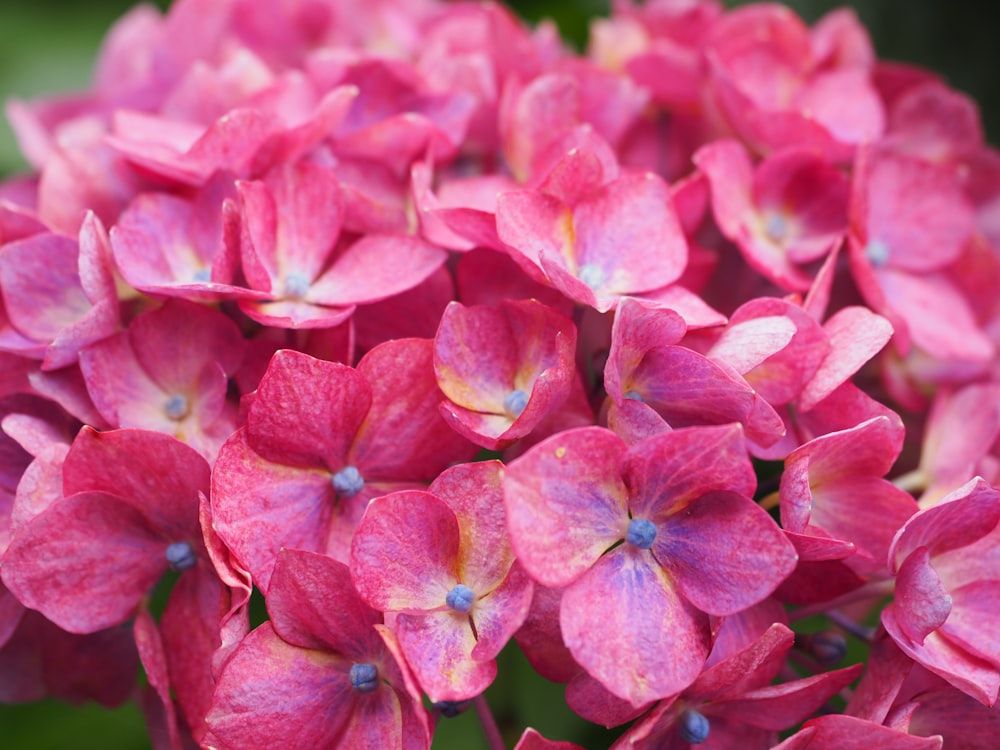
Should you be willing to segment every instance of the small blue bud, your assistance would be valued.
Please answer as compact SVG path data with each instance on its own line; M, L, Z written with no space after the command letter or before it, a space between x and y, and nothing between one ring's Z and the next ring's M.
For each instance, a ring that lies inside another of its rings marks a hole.
M709 735L710 729L710 725L708 719L701 713L693 709L686 709L681 715L678 722L678 734L685 741L691 744L700 744L706 741Z
M183 394L175 394L170 396L164 404L163 409L166 416L173 421L179 421L189 414L189 405L188 400Z
M211 268L200 268L193 274L192 281L199 283L206 283L211 281Z
M310 286L310 279L303 274L295 272L289 274L285 277L284 288L285 296L294 299L301 299L308 293Z
M871 265L876 268L882 267L889 261L891 253L890 249L886 243L878 239L871 239L867 244L863 252Z
M345 498L349 498L359 493L364 487L364 480L357 468L353 466L348 466L333 475L331 482L334 488L340 497Z
M508 394L504 399L503 405L506 412L509 416L516 419L525 409L529 399L527 394L523 390L517 389Z
M602 268L594 264L585 264L579 268L578 278L594 290L603 283L605 279L605 274Z
M640 402L644 402L644 398L638 391L633 389L628 391L624 394L624 399L635 400Z
M626 534L626 540L629 544L642 549L648 549L652 546L657 534L657 529L654 523L645 519L631 519Z
M475 594L471 588L463 584L456 584L448 593L446 597L446 604L453 610L465 614L471 610L475 598Z
M190 569L196 565L197 561L197 557L191 545L188 542L182 541L169 544L166 550L165 556L170 567L174 570L179 572Z
M440 701L432 704L432 708L436 710L443 718L453 718L465 712L471 704L469 700L461 701Z
M378 671L375 665L370 663L353 664L348 675L352 686L357 692L364 693L370 693L375 691L379 687L378 675Z
M788 232L788 223L784 217L779 214L770 214L765 223L765 232L770 239L776 243L781 243L786 239Z

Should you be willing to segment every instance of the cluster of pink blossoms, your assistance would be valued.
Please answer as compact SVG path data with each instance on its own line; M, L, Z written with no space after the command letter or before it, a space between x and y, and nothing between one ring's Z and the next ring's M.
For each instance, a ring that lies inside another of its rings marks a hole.
M757 4L726 12L717 0L624 0L592 27L586 55L572 53L548 24L530 30L498 4L425 0L178 0L165 16L140 6L107 35L90 92L7 107L32 173L0 184L0 700L141 701L156 748L429 748L437 720L475 703L495 747L503 746L481 696L497 675L497 656L513 638L541 676L566 685L566 703L586 721L622 729L614 747L737 750L993 748L1000 716L1000 282L1000 153L984 144L975 104L924 69L879 61L854 14L836 10L811 28L782 5ZM517 726L519 750L577 747ZM846 636L866 642L866 662L843 666ZM252 628L249 603L255 589L264 597L268 619ZM826 629L794 634L790 624L816 614Z

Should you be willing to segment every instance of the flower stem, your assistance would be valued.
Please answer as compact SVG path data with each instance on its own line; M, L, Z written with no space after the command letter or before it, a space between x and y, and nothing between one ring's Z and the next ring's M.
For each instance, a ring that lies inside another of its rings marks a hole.
M875 628L862 625L855 622L836 609L831 609L826 612L826 616L835 624L858 639L870 644L874 636Z
M475 698L473 702L479 719L482 725L490 750L505 750L505 744L491 710L483 694Z

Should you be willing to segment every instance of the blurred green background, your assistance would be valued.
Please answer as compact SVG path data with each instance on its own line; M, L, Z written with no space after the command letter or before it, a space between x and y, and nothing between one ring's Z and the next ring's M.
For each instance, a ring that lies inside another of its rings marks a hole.
M852 5L872 33L880 58L917 62L944 75L953 86L971 95L981 106L988 136L995 144L1000 136L1000 67L997 53L996 30L1000 5L929 0L857 0L847 3L830 0L795 0L788 3L810 22L829 10L844 4ZM0 0L0 100L85 88L98 44L110 23L134 3L127 0ZM0 707L0 747L4 750L62 750L70 745L76 750L147 750L149 746L140 712L131 704L111 713L94 706L76 708L50 701L37 704ZM530 668L515 647L504 653L498 682L488 694L502 724L534 725L550 737L583 742L593 748L607 747L609 734L594 730L581 737L581 727L561 701L562 687L529 677ZM579 45L585 38L588 17L606 13L608 3L601 0L522 0L511 3L530 20L554 18L567 37ZM487 748L472 711L458 719L443 723L435 742L435 750L478 750ZM25 169L5 120L0 125L0 176ZM166 0L154 3L165 8Z

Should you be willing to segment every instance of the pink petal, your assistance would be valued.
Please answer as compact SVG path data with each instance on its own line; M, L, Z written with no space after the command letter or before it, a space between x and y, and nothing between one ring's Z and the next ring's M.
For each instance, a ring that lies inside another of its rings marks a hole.
M400 614L396 619L397 636L408 663L412 668L422 688L432 702L470 699L480 694L491 684L497 673L497 666L494 660L475 661L471 655L476 643L467 616L450 610L417 615Z
M346 565L325 555L294 549L281 549L278 554L267 595L267 604L272 626L280 637L288 643L302 648L331 651L359 660L379 650L382 644L373 627L382 621L381 615L363 603L357 593Z
M459 579L457 561L460 543L458 521L453 511L442 501L428 492L414 491L400 491L377 498L370 503L354 535L351 546L351 569L354 583L363 599L371 606L382 611L418 612L422 615L427 610L445 610L447 595L457 583L466 583Z
M133 614L138 604L168 567L165 552L169 542L133 504L102 492L83 492L55 503L21 529L8 548L4 558L3 583L27 606L38 611L69 632L91 633L123 622Z
M363 702L389 735L397 706L391 690L381 688L373 694L359 697L348 679L349 660L337 654L300 648L286 643L277 636L268 622L247 636L228 663L218 682L211 709L206 718L207 726L222 750L263 750L290 741L303 746L336 747L339 736ZM254 716L254 721L245 721L248 715Z
M371 406L349 452L349 460L367 476L395 481L430 481L450 465L471 459L476 449L466 439L455 433L439 414L438 406L443 396L436 382L432 365L433 343L427 339L400 339L380 344L366 354L358 364L357 371L370 384L372 395Z
M631 516L650 519L658 523L677 513L682 513L702 496L715 491L727 491L746 496L752 495L756 487L756 476L747 454L742 432L736 424L717 427L701 427L670 431L630 448L622 463L622 475L629 489L629 508Z
M863 307L848 307L840 310L828 319L823 327L830 340L831 350L799 396L801 410L808 411L848 379L881 350L892 336L893 330L889 321Z
M405 235L367 235L352 245L334 261L331 267L321 275L309 289L305 299L319 304L343 307L382 300L415 287L426 279L444 263L446 255L442 250L419 239Z
M240 429L223 446L215 463L212 486L213 524L217 532L231 550L242 567L252 574L254 582L263 590L267 589L275 560L282 546L313 551L328 552L343 560L347 549L328 550L328 541L340 542L333 531L346 524L351 528L363 509L355 507L354 498L338 502L329 469L291 466L273 462L259 455L249 446L245 429Z
M696 678L709 653L708 619L679 596L670 577L648 553L623 545L610 551L564 592L560 612L560 621L564 639L575 659L596 679L616 695L638 705L680 692Z
M656 557L676 580L680 592L698 608L716 615L734 614L766 598L795 568L797 556L791 544L766 512L747 498L731 492L716 491L701 497L663 522L652 549Z
M597 427L586 427L563 432L539 443L507 466L504 481L504 494L512 544L518 558L532 577L546 586L562 587L579 578L612 544L623 538L628 520L626 502L628 493L617 469L626 445L610 431Z
M255 451L269 460L296 465L328 467L332 472L340 470L356 433L369 410L371 390L363 376L353 369L340 364L319 360L291 350L283 350L275 353L261 382L247 418L247 443Z

